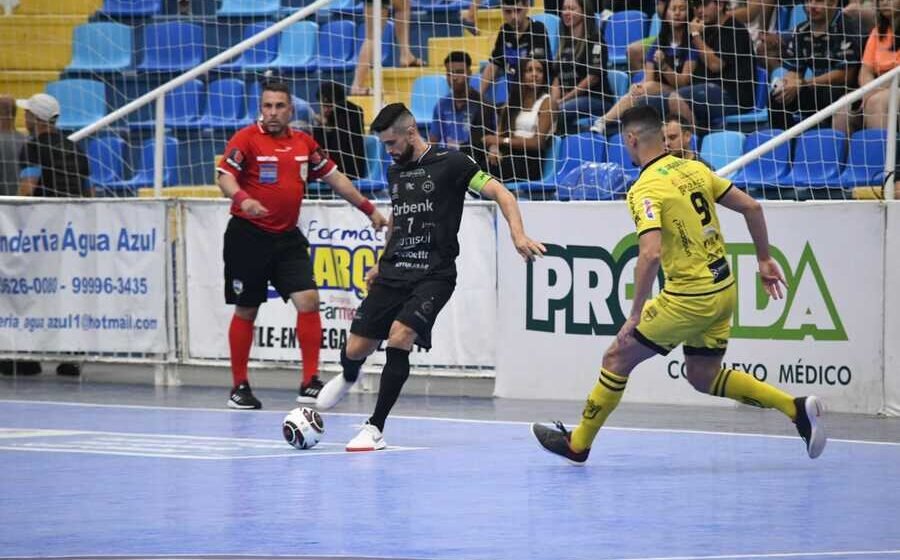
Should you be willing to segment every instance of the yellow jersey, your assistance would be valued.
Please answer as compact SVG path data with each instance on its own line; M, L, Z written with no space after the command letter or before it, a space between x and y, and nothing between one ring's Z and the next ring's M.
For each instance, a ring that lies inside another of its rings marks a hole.
M665 278L664 291L674 295L701 295L719 292L734 283L726 256L725 244L714 204L732 187L731 182L716 175L703 163L664 155L645 165L639 177L627 194L627 201L639 235L658 229L662 234L661 263Z

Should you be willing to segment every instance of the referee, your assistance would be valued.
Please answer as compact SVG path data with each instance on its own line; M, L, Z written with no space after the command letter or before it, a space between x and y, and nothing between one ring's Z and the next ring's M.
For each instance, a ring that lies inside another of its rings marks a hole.
M297 227L300 209L308 181L321 179L343 198L367 215L376 229L382 229L388 222L325 154L312 137L288 127L293 115L292 97L288 86L281 82L266 82L263 87L259 120L237 132L228 143L218 173L217 183L226 197L232 200L230 220L225 233L224 252L225 300L236 307L228 332L233 384L227 406L238 409L260 409L262 404L254 396L249 385L247 369L258 307L267 300L267 289L270 282L285 301L291 299L298 313L296 327L303 365L303 377L297 398L297 403L314 403L322 386L317 374L322 336L318 294L309 253L309 243Z
M343 398L357 379L362 363L386 339L386 359L374 413L358 434L346 446L347 451L374 451L386 447L382 433L386 419L409 375L409 354L414 344L427 349L431 347L431 332L437 316L454 291L457 275L455 261L459 251L458 234L466 193L470 190L496 202L508 224L515 248L527 260L545 253L544 246L530 239L525 233L516 199L503 185L481 170L468 155L428 145L419 134L413 116L401 102L385 106L371 125L395 162L388 171L392 213L388 240L382 258L366 275L369 293L356 312L350 336L341 353L342 375L335 376L320 392L317 402L319 410L331 408Z

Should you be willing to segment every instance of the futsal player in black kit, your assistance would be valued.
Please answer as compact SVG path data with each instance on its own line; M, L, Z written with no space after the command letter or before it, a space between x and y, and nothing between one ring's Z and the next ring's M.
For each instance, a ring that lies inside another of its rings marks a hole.
M401 102L385 106L370 126L377 133L394 162L387 175L392 211L385 251L377 264L367 273L368 295L360 305L351 326L350 336L341 353L342 374L329 381L319 393L316 405L321 411L335 406L356 382L365 359L386 339L386 359L374 412L362 429L346 446L347 451L374 451L386 448L383 433L385 421L409 375L409 354L414 344L427 349L431 347L431 332L437 316L454 292L457 273L455 263L459 250L458 235L467 189L496 202L508 224L515 248L527 261L543 254L546 248L525 234L516 198L502 184L480 169L469 156L430 145L420 136L413 116Z

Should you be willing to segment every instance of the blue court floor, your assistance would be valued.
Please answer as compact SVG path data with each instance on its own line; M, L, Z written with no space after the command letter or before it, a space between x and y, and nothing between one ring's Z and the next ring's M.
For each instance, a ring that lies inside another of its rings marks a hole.
M325 413L326 437L314 450L296 451L281 440L280 423L292 397L281 390L263 399L271 409L245 413L225 409L223 392L181 387L177 395L147 387L36 386L0 381L0 557L213 557L372 558L461 560L588 559L900 559L900 441L896 420L834 416L837 434L859 437L831 439L822 457L811 462L789 425L772 433L749 433L757 417L781 423L775 411L733 412L669 407L664 411L623 406L622 420L640 416L657 419L656 426L613 424L601 432L586 468L574 468L539 450L524 419L549 420L553 412L570 422L577 418L579 403L534 404L483 399L406 397L385 430L389 451L349 455L342 450L371 406L371 398L351 399L336 413ZM712 417L692 428L678 423Z

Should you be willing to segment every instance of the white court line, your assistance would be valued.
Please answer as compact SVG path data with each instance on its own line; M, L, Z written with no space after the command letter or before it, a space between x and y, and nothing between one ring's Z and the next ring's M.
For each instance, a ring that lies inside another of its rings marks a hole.
M161 449L153 440L167 440L177 444L181 440L200 442L226 442L232 445L252 444L245 449L259 448L270 449L283 448L289 444L273 439L200 436L129 432L92 431L86 430L50 430L34 429L25 431L16 429L0 428L0 440L4 439L4 434L15 434L16 439L33 438L52 438L62 436L111 436L125 440L123 447L131 447L135 449L104 449L110 442L101 441L65 442L57 444L45 442L24 443L19 445L0 445L0 450L107 455L198 460L238 460L287 457L297 457L310 458L314 456L348 455L341 443L321 443L317 446L340 448L333 451L313 451L295 450L275 453L244 455L220 455L208 453L184 454L166 450L150 451L151 448ZM424 447L390 446L381 451L394 452L428 450ZM131 446L127 445L128 440L135 440ZM146 443L141 445L142 437Z
M215 554L180 554L174 555L96 554L73 556L22 556L12 557L7 560L30 560L39 558L43 560L74 560L97 559L124 560L194 560L217 559L277 560L281 558L299 560L315 558L325 558L346 559L353 555L328 553L312 555L287 555L279 554L257 555L219 553ZM595 560L739 560L793 558L829 558L845 556L860 558L876 556L900 556L900 550L867 550L865 551L832 551L810 552L761 553L692 556L632 557L628 558L605 558L599 557ZM360 557L366 560L391 560L404 557L392 556L375 556L368 555Z
M233 414L247 414L247 411L219 408L185 407L176 407L145 405L132 405L28 400L0 399L0 403L53 405L62 406L127 409L163 411L168 410ZM751 437L794 440L799 436L770 434L680 429L623 427L604 426L602 430L698 435ZM391 415L391 419L461 423L521 426L530 426L532 422L522 421L487 420L429 416ZM829 443L842 443L896 447L900 447L900 442L893 442L829 438ZM368 414L356 413L322 412L327 416L339 416L368 418ZM286 414L286 411L256 410L253 414Z
M851 556L855 557L876 556L889 556L900 555L900 550L869 550L867 551L838 551L804 552L773 553L753 554L708 555L704 556L678 556L656 557L618 558L606 560L741 560L756 559L779 558L809 558Z

